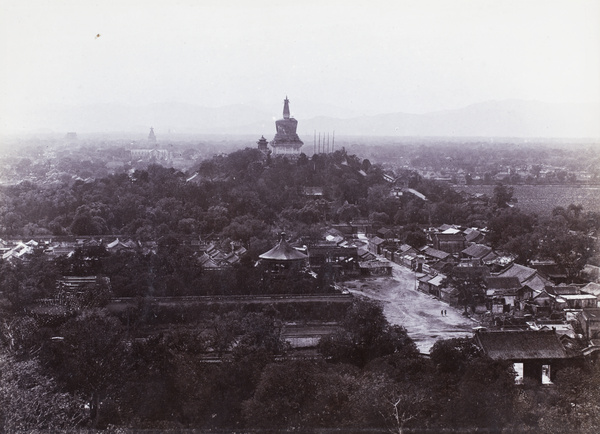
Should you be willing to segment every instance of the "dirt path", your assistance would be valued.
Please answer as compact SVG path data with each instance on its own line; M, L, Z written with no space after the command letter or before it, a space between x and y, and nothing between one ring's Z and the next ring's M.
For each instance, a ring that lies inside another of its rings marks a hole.
M411 270L393 263L393 277L368 278L350 282L346 285L352 294L364 296L384 302L384 313L390 323L404 326L422 353L428 353L432 345L439 339L445 339L470 335L477 323L461 315L460 311L451 307L445 303L415 289L415 275ZM441 310L447 311L447 316L442 316Z

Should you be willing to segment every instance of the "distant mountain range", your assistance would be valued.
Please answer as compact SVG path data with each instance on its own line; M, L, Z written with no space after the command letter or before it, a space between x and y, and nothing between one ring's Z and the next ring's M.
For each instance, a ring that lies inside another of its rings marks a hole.
M297 101L292 106L292 114L299 120L298 133L305 140L312 140L314 131L335 132L336 136L360 136L487 137L531 137L600 138L600 104L559 104L517 100L489 101L457 109L419 114L391 113L368 116L330 105ZM258 103L231 105L213 108L190 104L173 102L152 104L145 106L129 106L122 104L100 104L81 106L56 106L38 110L30 114L28 121L30 130L61 132L74 131L79 133L102 132L131 132L146 133L152 125L158 137L167 133L236 134L264 135L268 140L275 132L274 119L281 117L281 108L264 106Z

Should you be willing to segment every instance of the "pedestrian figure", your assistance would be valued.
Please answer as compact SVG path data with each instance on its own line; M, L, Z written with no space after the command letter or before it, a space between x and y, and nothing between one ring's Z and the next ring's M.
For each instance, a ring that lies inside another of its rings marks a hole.
M443 316L444 315L444 311L442 309L441 311L441 315Z

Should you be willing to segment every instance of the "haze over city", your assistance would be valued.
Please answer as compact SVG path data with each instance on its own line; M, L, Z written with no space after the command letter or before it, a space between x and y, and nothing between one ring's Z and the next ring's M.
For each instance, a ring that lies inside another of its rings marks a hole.
M204 107L212 108L240 104L261 112L239 125L253 125L264 115L265 125L280 115L282 98L290 96L292 115L304 120L319 116L347 118L388 113L423 114L436 111L460 109L480 102L505 100L548 103L545 109L568 113L584 122L576 127L580 137L598 137L597 113L600 102L600 4L596 1L486 1L378 1L366 3L337 1L289 3L262 0L256 1L193 2L123 1L84 2L61 0L50 3L39 1L1 2L0 35L4 64L0 69L0 133L23 133L43 129L61 132L63 128L94 131L160 128L161 116ZM136 117L120 124L105 119L105 112L136 112ZM405 135L422 133L408 122ZM373 133L370 124L363 133Z

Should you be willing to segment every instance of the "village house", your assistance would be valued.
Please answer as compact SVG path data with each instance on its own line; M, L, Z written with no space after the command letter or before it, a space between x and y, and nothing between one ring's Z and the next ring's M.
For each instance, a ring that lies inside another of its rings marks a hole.
M384 246L385 246L386 240L383 239L379 237L375 236L375 237L369 239L368 244L368 251L375 255L382 255Z
M310 266L313 271L318 272L324 267L330 267L336 276L343 275L354 275L359 273L359 261L358 248L355 246L342 246L332 242L330 243L324 243L308 246L308 254Z
M600 308L594 308L590 309L586 309L578 312L576 317L583 330L585 338L589 341L596 340L600 340ZM600 345L600 342L597 343Z
M540 292L547 286L551 284L551 282L536 270L532 268L522 265L513 263L500 272L495 274L496 277L517 277L522 285L526 285L535 291Z
M441 261L453 261L450 253L443 251L437 249L429 246L427 246L420 251L424 256L428 264L429 264Z
M567 281L568 276L565 268L558 265L553 261L532 261L531 267L535 269L542 274L542 275L556 283L562 283Z
M465 239L466 244L471 244L476 243L481 244L484 242L485 238L485 234L478 230L474 228L468 228L463 231L463 232Z
M593 294L582 293L580 287L571 285L571 286L562 285L560 286L547 286L545 289L548 293L556 297L556 301L559 309L584 309L597 307L597 299Z
M477 263L481 265L486 264L490 264L494 262L498 257L491 247L480 244L473 244L468 247L460 252L460 256L461 260L469 260Z
M428 274L418 279L418 289L424 292L432 295L438 298L441 298L441 291L444 286L446 276L442 274L432 275Z
M598 300L600 300L600 283L591 282L581 288L581 292L584 293L594 295L597 299ZM596 307L600 307L600 301L598 301Z
M507 313L514 309L520 310L520 301L528 299L532 296L532 290L527 286L522 286L517 277L494 277L490 276L485 278L487 306L492 313Z
M465 238L463 234L459 232L456 233L452 232L448 232L444 232L431 234L432 244L433 248L452 254L457 254L464 250L466 246Z
M368 260L370 261L359 262L360 273L365 276L391 276L392 272L392 266L390 262L386 260L378 259Z

